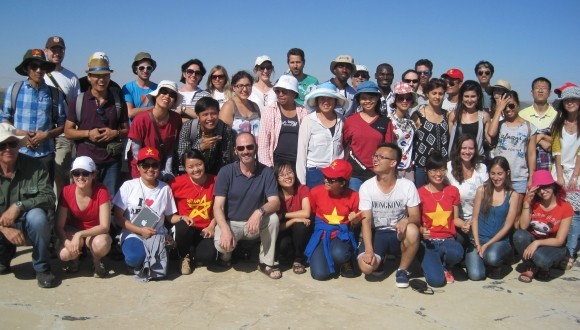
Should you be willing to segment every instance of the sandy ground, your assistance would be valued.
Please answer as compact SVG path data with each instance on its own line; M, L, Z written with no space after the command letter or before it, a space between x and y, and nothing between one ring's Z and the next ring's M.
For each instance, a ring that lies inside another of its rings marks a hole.
M455 270L456 283L435 290L434 295L424 295L409 289L397 289L394 283L393 262L389 262L386 275L378 277L339 278L321 282L313 280L309 274L297 275L290 270L285 271L281 280L272 280L257 271L255 261L241 261L231 269L220 272L209 271L204 267L197 268L190 276L179 275L177 261L171 263L168 278L161 281L140 283L127 273L124 264L106 259L110 273L107 279L93 279L89 257L82 261L80 272L71 276L61 270L63 264L56 260L52 261L53 269L59 280L58 287L51 289L42 289L37 286L31 264L31 247L20 248L11 273L0 277L0 309L1 329L69 329L165 328L170 329L201 328L224 329L317 329L329 328L412 329L481 329L485 328L508 329L580 329L580 266L566 272L552 269L552 279L546 282L521 283L517 279L516 265L502 280L469 281L461 270Z

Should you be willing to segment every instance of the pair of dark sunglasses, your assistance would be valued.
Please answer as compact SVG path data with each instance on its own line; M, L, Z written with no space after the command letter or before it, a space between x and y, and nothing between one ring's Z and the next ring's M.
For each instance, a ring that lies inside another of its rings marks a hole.
M411 279L409 282L410 287L415 291L420 293L422 294L433 295L434 293L433 289L429 287L427 283L424 281L420 279Z

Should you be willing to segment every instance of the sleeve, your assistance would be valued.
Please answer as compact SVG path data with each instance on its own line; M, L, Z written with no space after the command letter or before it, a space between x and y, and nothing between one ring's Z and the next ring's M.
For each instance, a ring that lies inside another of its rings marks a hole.
M352 203L351 207L353 212L358 213L359 211L359 204L360 202L359 193L355 191L352 191Z
M2 114L0 115L1 121L13 122L12 121L12 115L10 115L14 112L12 102L12 93L13 87L15 83L13 83L6 89L2 109Z
M408 198L407 201L407 207L414 207L419 206L420 203L421 205L421 202L417 188L416 188L412 182L407 186L409 187L407 193Z
M562 218L574 217L574 211L571 205L571 204L566 201L562 201L563 209L563 213L562 211L563 216Z
M34 197L30 198L23 199L22 203L25 210L30 210L34 208L54 209L56 197L51 184L49 180L49 175L47 170L42 166L41 166L35 170L30 181L27 180L29 184L36 184L38 192Z
M307 154L307 150L311 132L310 131L310 117L306 116L303 121L299 128L299 131L297 147L296 173L296 175L301 184L306 184L306 176Z
M228 197L227 196L230 178L231 177L229 174L231 166L226 166L219 170L216 180L214 191L214 196Z
M352 125L353 127L353 121L355 117L354 115L348 118L344 121L343 132L343 137L342 144L344 149L346 149L350 144L352 140L352 136L353 134L351 128Z
M76 107L77 99L79 95L77 94L76 96L72 97L71 101L68 105L66 121L67 120L78 124L78 120L76 114Z
M165 210L164 215L167 216L177 213L177 209L174 197L171 190L169 186L165 186L166 194L167 194L166 199L167 201Z
M560 133L559 132L555 132L554 136L553 136L551 149L552 151L552 156L561 155L561 145L560 136L559 138Z
M183 123L179 135L177 150L177 155L183 155L186 151L190 149L191 145L190 137L191 135L191 131L192 121L194 120L188 120L187 122ZM179 167L179 172L183 172L184 170L183 166L181 165L180 160L176 160L179 164L178 169Z
M147 112L143 112L135 117L129 129L128 138L132 140L132 141L136 141L143 145L144 145L144 139L147 133L146 128L145 116L148 116Z
M272 167L273 165L273 150L270 150L270 139L273 139L272 133L274 127L273 122L273 111L278 109L275 107L271 107L266 110L264 115L261 119L258 138L258 158L260 162L267 166Z
M272 169L268 167L266 167L265 169L264 167L265 175L265 196L268 197L278 196L278 191L277 182L274 173Z
M127 210L127 206L125 202L125 197L127 189L128 189L129 181L124 183L116 194L113 199L113 204L123 210Z
M133 99L132 95L127 86L129 85L127 84L125 84L122 88L122 93L124 97L125 102L130 103L134 105L135 103Z
M97 201L99 206L110 201L111 201L111 197L106 187L102 185L99 184L97 194Z
M315 188L310 191L310 197L311 213L315 215L316 215L317 209L317 198L316 196L318 195Z
M359 193L359 209L362 211L372 210L372 203L370 191L370 185L362 183L364 184L360 186Z
M453 194L453 206L457 206L460 205L460 196L459 191L456 187L452 186L448 186L452 188L451 190Z
M396 143L394 131L394 126L392 120L389 119L388 121L387 130L384 137L384 141L388 143Z

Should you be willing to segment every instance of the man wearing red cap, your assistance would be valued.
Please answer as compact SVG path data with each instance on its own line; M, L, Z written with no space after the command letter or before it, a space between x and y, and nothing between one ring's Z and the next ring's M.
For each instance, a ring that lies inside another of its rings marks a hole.
M445 110L450 111L454 111L457 107L459 91L461 86L463 82L464 76L461 70L454 68L448 70L448 71L441 75L441 78L447 82L446 96L441 107Z

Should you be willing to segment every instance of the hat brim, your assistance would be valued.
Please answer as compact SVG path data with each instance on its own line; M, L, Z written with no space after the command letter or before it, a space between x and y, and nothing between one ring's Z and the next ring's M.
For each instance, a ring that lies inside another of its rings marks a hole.
M108 69L103 68L99 68L96 70L92 70L90 69L85 71L85 73L90 74L99 75L103 75L112 73L115 71Z
M330 70L332 74L334 74L334 70L336 65L340 63L347 64L351 66L352 70L351 72L354 73L356 72L356 65L352 63L348 62L340 62L332 61L330 65Z
M28 137L26 136L8 135L4 137L2 138L4 139L0 140L0 143L4 143L7 140L13 137L17 139L18 139L18 148L25 147L28 139Z
M146 97L154 106L155 104L155 98L157 97L159 89L165 87L163 86L161 87L159 87L155 90L147 94ZM170 108L174 110L177 106L182 104L183 100L183 95L177 91L177 97L173 104Z
M337 102L336 106L339 107L344 108L348 106L348 100L340 95L336 93L331 91L326 91L316 90L314 91L313 91L305 102L306 106L311 110L315 110L318 108L317 104L316 99L321 96L329 97L333 98L337 100Z
M45 73L52 72L56 68L56 64L45 60L34 58L29 58L24 60L23 59L22 63L15 68L15 71L19 74L23 76L28 76L28 73L26 68L29 62L33 61L34 60L42 62L45 69Z

